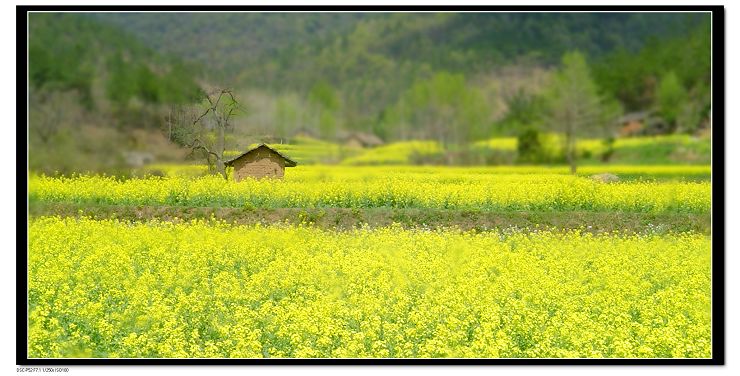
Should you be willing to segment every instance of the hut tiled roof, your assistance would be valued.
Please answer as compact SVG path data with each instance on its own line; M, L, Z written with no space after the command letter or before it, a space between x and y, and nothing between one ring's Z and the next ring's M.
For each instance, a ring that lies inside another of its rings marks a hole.
M365 146L378 146L383 144L383 140L374 134L370 133L360 132L341 132L339 135L340 139L347 141L354 138L355 139Z
M377 136L373 134L367 133L359 133L355 136L360 139L363 144L370 146L375 146L382 145L383 143L382 139L381 139Z
M243 153L225 162L225 166L230 166L237 160L248 154L261 148L265 148L276 154L285 160L285 167L294 167L298 164L296 162L285 155L263 143L255 147L246 151Z

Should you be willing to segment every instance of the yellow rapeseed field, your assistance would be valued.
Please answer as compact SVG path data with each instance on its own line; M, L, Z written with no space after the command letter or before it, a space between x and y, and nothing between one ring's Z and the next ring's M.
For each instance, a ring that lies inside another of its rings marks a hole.
M164 178L156 177L122 180L111 177L92 175L83 175L67 178L31 176L28 196L31 201L70 202L85 204L256 207L272 208L291 207L330 207L363 208L371 207L556 211L579 210L642 212L675 212L708 213L711 206L711 182L672 182L634 181L611 184L600 183L585 177L542 173L525 174L487 173L482 169L428 168L411 169L375 168L324 168L312 166L303 170L297 168L284 180L259 180L247 179L238 183L215 176L195 178L173 177Z
M577 357L709 357L711 337L710 286L710 238L697 234L639 235L538 231L526 233L515 231L468 233L451 230L405 230L397 226L341 232L326 231L304 226L237 227L210 220L180 224L156 222L131 223L103 220L41 217L29 222L29 357Z
M403 165L410 162L412 155L429 155L442 152L444 150L439 143L432 141L409 141L405 142L398 142L369 149L366 149L358 155L344 159L341 163L344 165L369 165L388 164Z

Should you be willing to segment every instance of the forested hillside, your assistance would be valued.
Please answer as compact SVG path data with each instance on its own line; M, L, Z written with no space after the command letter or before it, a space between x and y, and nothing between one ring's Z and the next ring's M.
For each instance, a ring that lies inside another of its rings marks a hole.
M233 80L236 73L247 84L283 88L305 87L322 78L340 87L354 80L377 78L385 66L405 63L458 73L469 73L490 70L492 66L509 64L512 60L525 58L530 61L545 65L556 65L563 53L573 49L581 50L592 58L597 58L617 50L637 52L651 39L686 35L689 29L701 22L703 17L697 14L639 13L435 13L312 13L305 14L267 13L179 14L167 13L108 13L89 15L99 20L117 25L139 37L153 48L199 62L208 68L206 72L214 78Z
M289 52L308 46L319 48L325 43L352 29L361 18L369 17L361 13L313 13L307 14L285 13L99 13L87 15L100 21L114 25L138 37L154 49L201 63L209 79L225 81L230 84L240 74L248 70L260 76L274 65L284 65L288 62L280 62L281 55L290 60Z
M218 87L233 89L242 107L234 122L229 148L238 149L255 142L278 138L288 141L301 129L327 141L337 141L345 131L371 132L388 142L403 140L435 140L444 145L460 146L498 136L518 137L530 132L552 131L554 80L564 65L563 55L580 51L578 69L600 111L614 119L624 112L651 111L665 120L671 132L694 132L708 117L710 106L710 25L708 15L671 13L280 13L104 13L68 14L32 14L30 18L29 59L31 91L31 143L55 144L60 151L67 147L79 152L37 153L33 165L65 170L62 156L75 155L86 161L106 161L110 145L129 145L133 149L146 148L135 140L121 141L120 132L136 129L158 132L168 143L173 109L188 107L192 110L203 100L201 88ZM612 130L593 126L585 133L590 137L606 137ZM78 133L85 126L95 127L95 131Z
M75 166L95 169L101 166L112 168L120 164L120 150L128 147L136 148L135 141L131 139L134 129L159 132L166 106L190 103L197 99L201 90L196 78L198 73L195 66L155 51L116 27L100 23L82 15L66 13L59 14L35 13L29 16L29 29L30 141L34 149L30 161L32 167L46 171L66 171Z
M117 105L126 105L129 100L136 98L149 103L182 103L190 100L197 95L198 87L193 78L194 67L183 64L180 59L174 59L158 53L116 27L108 26L79 15L65 13L61 14L33 14L29 19L29 76L31 85L37 89L60 90L74 89L81 95L86 105L91 106L105 99ZM99 98L100 93L106 98Z
M300 127L309 127L329 139L337 128L372 131L386 138L397 139L416 135L404 130L397 114L411 102L416 102L420 111L427 105L440 106L439 99L419 100L420 92L426 90L441 93L441 97L456 96L461 81L469 100L459 102L467 107L459 112L478 112L475 128L478 135L511 134L512 130L501 124L515 95L536 96L547 83L547 71L558 67L562 54L576 49L585 54L594 78L605 96L619 100L625 112L650 109L656 105L657 86L665 72L674 71L688 97L706 96L709 79L709 17L703 14L649 13L419 13L194 14L147 14L121 13L89 15L101 21L116 25L138 36L150 46L201 64L204 76L219 84L247 91L251 103L260 103L251 113L262 113L252 123L254 133L276 133L259 124L281 119L283 131ZM416 123L417 133L424 133L430 125ZM469 123L471 115L460 115L455 122ZM261 112L270 107L270 115ZM447 103L456 109L459 104Z

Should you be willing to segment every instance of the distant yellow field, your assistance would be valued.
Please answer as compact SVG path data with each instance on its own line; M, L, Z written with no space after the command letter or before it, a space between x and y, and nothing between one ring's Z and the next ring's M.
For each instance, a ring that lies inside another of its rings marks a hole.
M35 176L30 179L29 196L30 201L87 203L92 204L256 207L268 208L297 207L327 207L368 208L372 207L556 211L579 210L641 212L677 212L708 213L711 206L711 182L666 182L636 181L605 184L583 177L544 172L525 174L487 173L488 169L431 167L423 168L367 167L312 167L290 169L285 180L260 180L246 179L238 183L215 176L210 176L192 179L179 177L118 180L112 177L82 175L69 178L56 178Z
M357 156L348 158L342 160L342 165L381 165L385 164L398 165L408 164L413 155L427 155L442 152L443 148L437 142L431 141L411 141L407 142L399 142L370 149L365 150Z

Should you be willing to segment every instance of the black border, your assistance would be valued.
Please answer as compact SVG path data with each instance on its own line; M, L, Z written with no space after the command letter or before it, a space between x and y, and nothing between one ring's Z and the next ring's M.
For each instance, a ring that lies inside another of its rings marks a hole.
M725 189L724 183L725 171L725 13L724 6L386 6L357 5L353 6L114 6L22 6L16 6L16 101L17 105L16 166L17 191L16 198L17 234L16 257L16 365L245 365L725 365ZM20 304L27 301L27 255L28 191L27 138L21 139L21 135L27 136L27 12L120 11L143 11L269 11L276 12L299 11L324 12L393 12L404 11L477 12L508 11L512 12L597 11L639 12L644 11L703 11L712 13L712 211L712 358L702 359L505 359L437 359L376 359L372 358L350 359L161 359L82 359L28 358L27 337L27 304Z

